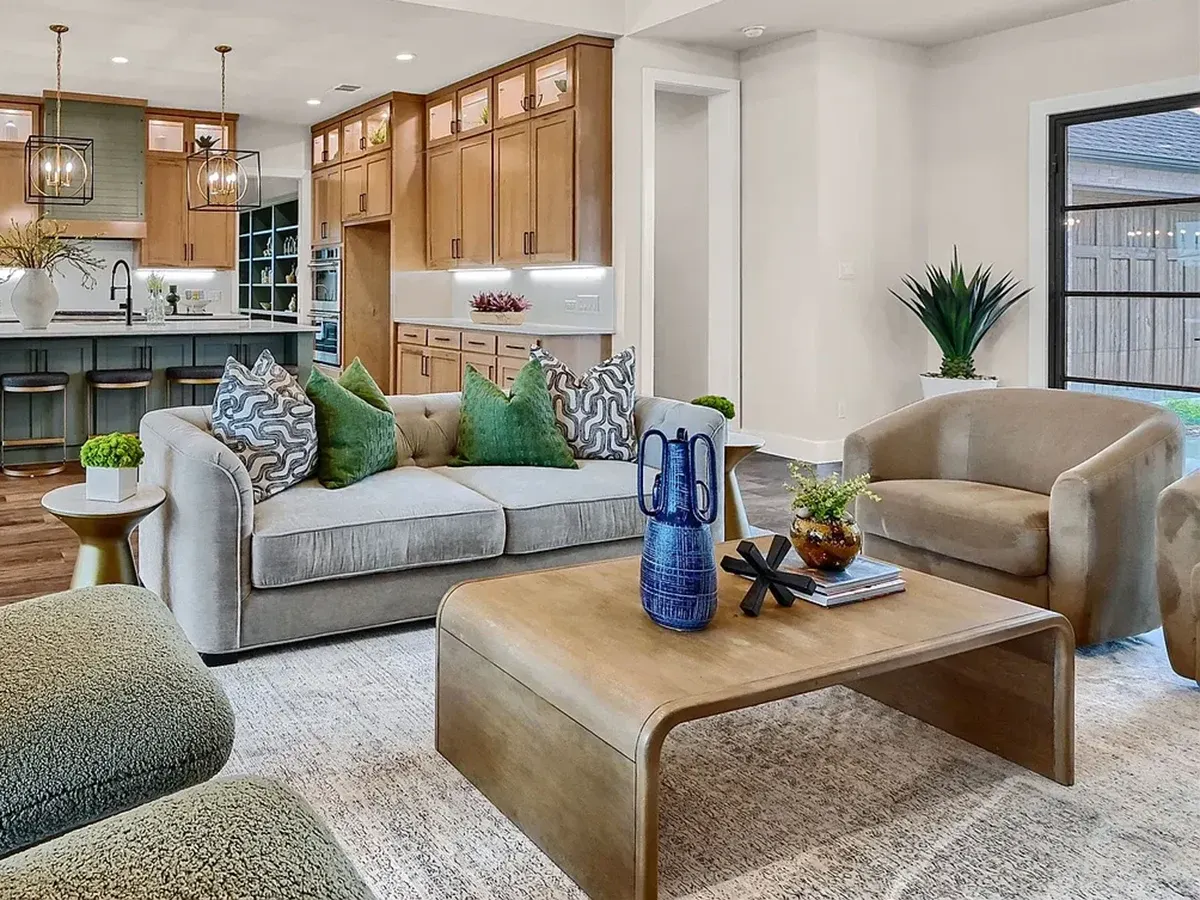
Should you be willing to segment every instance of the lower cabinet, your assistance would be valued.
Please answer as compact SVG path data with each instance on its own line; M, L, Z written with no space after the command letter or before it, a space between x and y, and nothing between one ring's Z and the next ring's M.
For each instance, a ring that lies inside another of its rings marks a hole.
M462 382L465 386L468 367L474 368L480 375L495 383L499 383L497 375L498 371L497 356L486 356L469 353L462 353Z
M467 366L471 367L502 388L508 389L529 358L530 347L540 343L537 338L527 335L499 335L489 332L407 325L399 322L395 325L394 393L412 395L454 392L461 390L466 378Z
M461 390L462 366L462 355L460 351L398 343L396 358L396 382L394 389L396 394L417 395L436 393L452 393Z

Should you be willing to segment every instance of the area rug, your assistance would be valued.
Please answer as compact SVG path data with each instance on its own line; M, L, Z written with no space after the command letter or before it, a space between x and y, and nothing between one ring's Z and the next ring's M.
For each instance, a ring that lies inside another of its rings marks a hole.
M1057 785L840 687L684 726L667 741L663 763L661 896L703 900L1021 898L1200 898L1200 689L1170 672L1161 643L1151 637L1080 653L1077 663L1077 786ZM236 665L216 670L235 705L238 725L235 752L225 774L255 773L282 779L300 791L322 813L381 898L521 900L584 897L571 881L434 751L432 739L434 639L430 625L327 641L248 656Z

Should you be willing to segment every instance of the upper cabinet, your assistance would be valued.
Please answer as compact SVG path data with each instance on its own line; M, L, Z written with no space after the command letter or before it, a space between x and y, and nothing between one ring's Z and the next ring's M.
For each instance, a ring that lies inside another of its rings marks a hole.
M573 106L575 101L574 87L575 79L575 47L568 47L540 58L531 63L531 83L530 114L537 115L559 111Z
M432 147L455 140L457 129L457 94L452 93L433 96L426 101L426 145Z
M490 131L492 127L492 79L486 79L480 82L461 89L457 92L457 119L455 131L457 137L464 138Z
M342 142L341 137L342 131L340 122L315 130L313 134L313 168L316 169L340 163Z
M218 115L202 113L189 113L185 111L168 111L146 110L146 149L148 156L183 157L203 149L205 145L216 151L234 147L232 131L237 116L228 116L223 126Z
M7 230L13 221L23 225L37 218L40 209L37 205L24 203L25 164L24 147L25 141L34 131L39 111L37 105L11 104L0 100L0 231Z

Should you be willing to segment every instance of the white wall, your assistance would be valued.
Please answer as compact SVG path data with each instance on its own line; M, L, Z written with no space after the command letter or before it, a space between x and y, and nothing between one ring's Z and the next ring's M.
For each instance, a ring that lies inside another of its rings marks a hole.
M642 236L642 210L643 72L647 67L728 78L738 78L738 63L734 54L713 50L709 51L635 38L620 38L614 47L613 104L614 157L613 162L613 253L616 276L616 327L615 348L640 344L641 320Z
M1045 272L1030 270L1030 105L1043 101L1200 74L1200 5L1194 0L1130 0L1118 4L937 48L931 52L930 88L927 101L930 134L937 136L929 145L929 258L946 265L956 242L965 261L992 263L1000 271L1013 270L1022 281L1044 291ZM1031 361L1036 369L1048 352L1038 327L1037 346L1030 347L1030 315L1042 316L1042 310L1028 303L1012 311L982 347L977 359L980 372L998 375L1005 385L1029 384ZM938 359L931 347L928 361ZM1034 237L1048 243L1045 233Z
M659 90L656 101L654 313L655 317L654 364L655 395L687 401L708 392L708 313L709 287L707 262L709 234L708 171L708 97Z
M743 55L743 427L768 438L768 449L816 462L839 458L843 436L863 424L916 398L925 349L924 331L887 292L902 274L923 263L926 244L924 204L924 53L916 48L827 33L815 33L784 40Z

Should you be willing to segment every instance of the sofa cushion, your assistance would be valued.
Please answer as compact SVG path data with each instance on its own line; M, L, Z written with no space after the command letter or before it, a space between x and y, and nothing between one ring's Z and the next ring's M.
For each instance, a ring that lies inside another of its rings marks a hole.
M950 480L919 479L877 482L870 486L882 499L877 503L861 499L858 505L858 522L864 531L906 545L1023 577L1045 575L1048 564L1049 496L985 483Z
M433 471L412 466L386 471L338 491L327 491L313 478L256 506L251 553L251 581L255 588L273 588L333 579L494 557L503 553L505 530L503 511L498 504Z
M579 460L577 470L501 466L454 468L439 468L438 472L503 506L506 527L505 554L535 553L564 547L636 538L644 533L645 519L637 504L637 464L615 461Z

